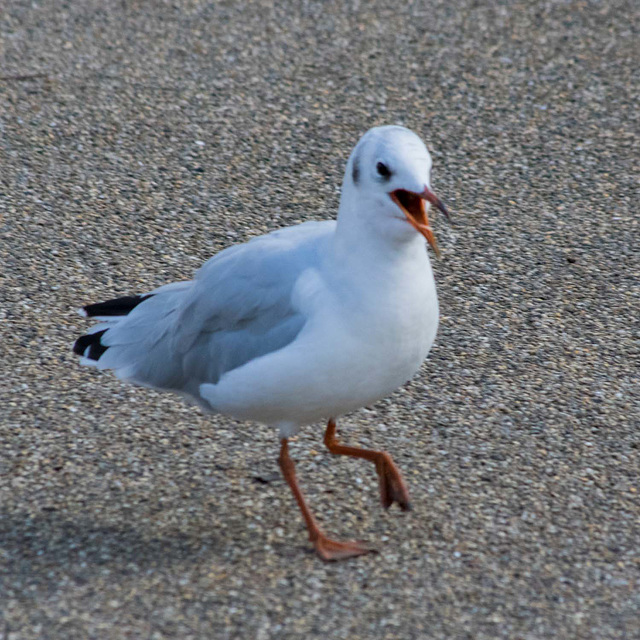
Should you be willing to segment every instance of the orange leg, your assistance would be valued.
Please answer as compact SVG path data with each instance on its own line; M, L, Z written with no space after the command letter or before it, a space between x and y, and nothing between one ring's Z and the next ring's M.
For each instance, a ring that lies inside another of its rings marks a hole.
M383 507L387 508L396 501L404 512L411 510L411 506L408 491L399 471L389 454L383 451L368 450L339 444L336 435L336 423L334 419L329 419L324 439L325 445L333 455L344 455L361 458L374 462L379 479L380 494Z
M313 544L318 555L325 561L332 561L362 555L376 550L358 542L340 542L329 538L323 533L309 508L298 483L295 471L295 465L289 455L287 438L282 438L279 459L279 464L284 476L292 491L300 509L309 533L310 540Z

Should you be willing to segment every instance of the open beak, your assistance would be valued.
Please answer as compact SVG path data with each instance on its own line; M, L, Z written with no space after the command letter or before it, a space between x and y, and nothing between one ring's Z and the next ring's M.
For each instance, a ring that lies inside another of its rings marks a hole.
M440 253L434 233L430 226L425 205L425 200L434 206L445 215L448 221L450 220L448 212L443 204L430 189L426 188L422 193L416 193L404 190L396 190L390 193L391 199L401 208L410 224L420 233L424 236L438 257L440 257Z

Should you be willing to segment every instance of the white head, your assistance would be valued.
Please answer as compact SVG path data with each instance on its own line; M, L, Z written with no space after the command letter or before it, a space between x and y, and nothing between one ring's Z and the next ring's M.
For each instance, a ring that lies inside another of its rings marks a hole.
M437 254L438 250L434 234L429 225L425 201L435 206L448 217L445 207L431 190L430 182L432 161L426 146L416 134L406 128L398 126L384 126L371 129L363 135L350 156L344 178L339 218L339 224L344 218L357 216L358 220L349 220L350 224L363 225L375 233L399 242L412 240L418 232L425 237Z

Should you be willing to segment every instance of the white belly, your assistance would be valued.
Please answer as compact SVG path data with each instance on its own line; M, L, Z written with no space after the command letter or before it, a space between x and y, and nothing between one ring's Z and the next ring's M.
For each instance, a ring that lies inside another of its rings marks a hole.
M350 307L332 307L314 316L293 343L280 350L257 359L223 376L217 385L209 385L209 401L217 410L238 418L271 424L286 423L301 425L344 414L375 402L391 393L414 375L427 355L435 338L438 321L438 307L432 278L426 280L426 285L400 295L386 295L368 304L357 304ZM385 300L383 309L380 305L380 299Z

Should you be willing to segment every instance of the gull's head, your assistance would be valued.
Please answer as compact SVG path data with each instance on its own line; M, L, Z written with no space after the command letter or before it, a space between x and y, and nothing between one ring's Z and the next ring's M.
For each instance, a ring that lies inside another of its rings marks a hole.
M359 216L361 222L389 237L400 240L414 238L416 233L422 234L437 254L439 254L435 236L430 226L427 212L432 204L448 217L447 210L431 189L431 175L432 159L424 143L415 133L401 126L384 126L370 129L359 141L349 159L342 193L348 200L345 205Z

